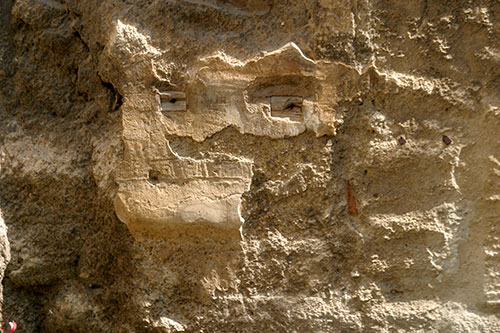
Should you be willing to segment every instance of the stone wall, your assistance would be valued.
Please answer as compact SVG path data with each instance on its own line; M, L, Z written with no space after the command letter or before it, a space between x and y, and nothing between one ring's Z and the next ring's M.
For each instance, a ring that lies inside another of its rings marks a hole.
M0 275L3 279L2 319L17 321L20 332L500 332L500 4L495 1L468 1L280 0L4 0L0 5L0 212L8 231L0 234Z

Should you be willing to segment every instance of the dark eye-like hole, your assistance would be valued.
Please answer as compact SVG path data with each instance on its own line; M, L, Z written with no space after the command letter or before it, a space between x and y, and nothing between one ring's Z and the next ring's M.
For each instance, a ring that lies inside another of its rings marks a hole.
M177 101L177 99L173 98L172 99L171 98L169 102L172 103L176 103Z
M160 181L160 173L158 171L154 170L150 170L148 175L150 183L152 183L154 185L158 184Z
M295 103L291 103L289 104L284 108L287 109L292 110L292 109L300 107L300 106Z

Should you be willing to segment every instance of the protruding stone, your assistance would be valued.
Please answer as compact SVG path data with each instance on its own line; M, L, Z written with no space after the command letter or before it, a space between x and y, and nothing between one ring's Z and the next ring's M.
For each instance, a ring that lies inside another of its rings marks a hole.
M117 180L120 186L115 202L116 215L133 230L141 230L146 231L164 227L207 225L218 228L231 229L238 229L243 221L240 212L241 197L244 192L249 190L252 177L252 162L247 160L226 155L213 158L196 159L180 157L151 162L147 178L141 177L134 179Z

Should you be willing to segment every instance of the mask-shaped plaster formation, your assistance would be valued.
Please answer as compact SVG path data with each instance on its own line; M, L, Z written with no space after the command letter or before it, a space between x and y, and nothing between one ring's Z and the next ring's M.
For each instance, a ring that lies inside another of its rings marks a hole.
M233 126L243 133L274 138L282 138L299 135L307 130L315 132L317 136L334 134L336 125L334 107L339 101L359 96L359 73L351 67L339 64L315 62L305 56L294 43L289 43L280 49L260 55L244 62L231 58L224 54L218 54L200 59L198 64L188 71L189 80L181 85L176 85L175 89L181 88L186 93L187 113L172 114L164 112L162 117L156 119L165 134L175 136L186 136L200 142L229 126Z
M127 224L135 224L132 228L139 230L148 228L148 224L167 225L178 225L209 224L223 228L238 228L243 221L240 215L241 194L249 189L252 176L251 161L236 158L226 155L218 155L203 159L183 158L171 152L170 156L164 156L160 159L147 161L147 165L140 168L126 170L116 178L121 187L115 202L115 206L118 217Z
M148 37L143 36L133 27L119 23L109 46L110 56L118 55L117 63L121 62L131 81L124 87L123 124L124 158L116 173L116 179L119 185L115 206L118 217L129 226L132 232L157 230L162 227L203 225L238 230L243 221L240 214L241 195L249 190L252 178L252 161L241 157L222 154L215 156L201 152L197 158L181 156L171 148L167 138L171 136L186 136L199 142L232 125L242 133L279 138L295 136L307 130L314 131L318 136L335 132L335 113L332 105L341 100L352 98L360 91L354 87L360 76L353 68L336 64L319 64L306 57L293 42L275 51L265 53L244 62L219 54L201 59L186 72L187 79L175 84L161 79L146 89L142 88L155 77L154 68L162 65L161 52L150 46ZM128 58L123 56L127 50L144 50ZM144 73L148 61L152 64L153 72L149 76ZM137 61L137 57L145 58L142 62Z

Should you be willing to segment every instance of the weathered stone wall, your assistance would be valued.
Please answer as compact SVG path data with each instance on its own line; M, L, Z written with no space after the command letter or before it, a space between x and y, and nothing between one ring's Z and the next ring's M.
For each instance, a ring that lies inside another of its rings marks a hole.
M500 4L496 1L403 1L167 0L5 0L0 3L0 210L8 232L0 234L0 273L3 278L3 319L17 320L21 332L273 332L500 332Z

